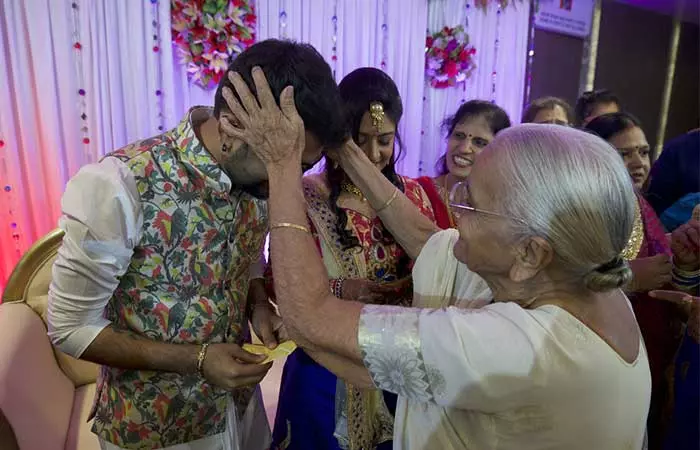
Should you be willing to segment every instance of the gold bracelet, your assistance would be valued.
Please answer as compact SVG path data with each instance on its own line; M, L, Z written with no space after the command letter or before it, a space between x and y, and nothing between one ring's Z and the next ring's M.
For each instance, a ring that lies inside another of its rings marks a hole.
M311 234L311 230L306 226L296 224L292 223L282 222L278 222L280 223L275 223L270 225L270 231L274 230L275 229L286 228L298 230L307 233Z
M397 197L398 195L399 189L395 188L392 194L389 198L381 207L376 209L376 213L379 213L389 207Z
M204 378L203 367L203 365L206 355L209 344L207 343L202 344L202 345L197 358L197 372L200 376L200 377Z

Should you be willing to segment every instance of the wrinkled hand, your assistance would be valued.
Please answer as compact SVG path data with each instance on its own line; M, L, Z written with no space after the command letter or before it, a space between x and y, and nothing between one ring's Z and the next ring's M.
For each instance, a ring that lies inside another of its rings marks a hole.
M645 258L638 258L629 262L631 268L634 276L629 289L633 292L646 292L654 289L658 289L671 282L672 265L669 257L664 254L659 254L654 256Z
M342 299L357 301L368 304L397 304L406 299L412 297L412 277L407 277L396 281L387 283L375 282L363 279L348 279L343 281Z
M700 297L696 297L680 291L659 290L650 292L650 297L657 299L670 302L679 306L687 320L688 329L688 333L694 338L696 342L700 342Z
M229 72L228 76L242 102L237 100L230 89L224 88L223 95L228 105L238 122L235 126L225 118L221 118L221 126L224 132L247 143L268 169L292 165L301 167L301 158L305 145L304 124L295 107L293 87L287 85L281 93L278 107L262 70L257 66L251 70L258 98L253 95L243 79L238 73Z
M680 268L684 270L697 270L700 266L700 221L692 219L690 221L676 229L672 234L671 241L671 247L674 257L674 263Z
M223 389L230 390L241 387L258 384L264 377L272 366L271 362L262 366L260 363L265 360L265 356L249 353L236 344L220 343L209 345L202 367L204 377L208 382Z

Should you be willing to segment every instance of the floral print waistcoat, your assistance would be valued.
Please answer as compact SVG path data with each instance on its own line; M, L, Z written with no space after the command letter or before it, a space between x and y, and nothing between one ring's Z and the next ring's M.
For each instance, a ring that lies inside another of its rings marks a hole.
M143 226L141 241L137 244L130 264L107 307L106 316L117 327L156 341L193 344L227 342L241 344L250 337L245 313L250 263L259 257L267 228L266 203L241 192L232 192L229 179L194 135L189 113L177 128L160 136L130 145L107 156L121 159L134 174L142 206ZM196 374L182 375L175 373L121 369L102 366L98 380L93 431L101 438L122 448L135 449L154 449L192 441L224 432L227 402L231 394L238 411L243 411L252 397L253 388L237 390L230 393L209 384Z

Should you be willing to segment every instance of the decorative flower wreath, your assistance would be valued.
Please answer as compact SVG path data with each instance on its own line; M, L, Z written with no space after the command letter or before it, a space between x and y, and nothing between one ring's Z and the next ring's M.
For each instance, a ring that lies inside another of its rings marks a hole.
M468 37L462 25L453 28L445 27L439 32L426 37L426 76L432 87L442 89L464 83L476 66L473 60L476 50L473 46L470 46Z
M173 41L182 64L186 65L189 80L207 89L215 88L225 74L231 59L255 42L255 32L256 18L253 1L248 0L171 0L171 17Z

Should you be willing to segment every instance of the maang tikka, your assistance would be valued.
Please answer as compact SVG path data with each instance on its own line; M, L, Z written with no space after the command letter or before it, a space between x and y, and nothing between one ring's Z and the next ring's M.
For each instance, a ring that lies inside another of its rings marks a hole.
M382 127L384 123L385 114L383 104L380 102L371 102L369 112L373 127L375 128L377 132L380 132Z

